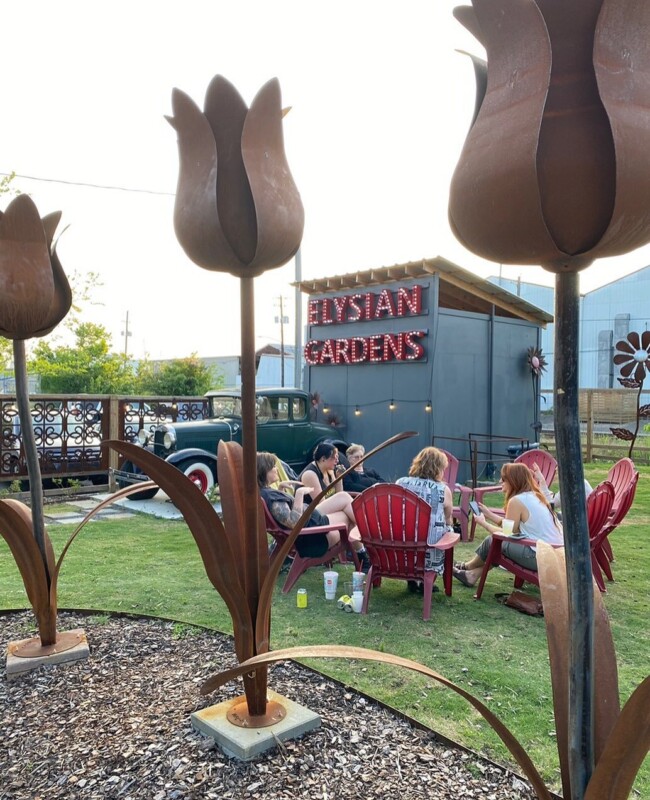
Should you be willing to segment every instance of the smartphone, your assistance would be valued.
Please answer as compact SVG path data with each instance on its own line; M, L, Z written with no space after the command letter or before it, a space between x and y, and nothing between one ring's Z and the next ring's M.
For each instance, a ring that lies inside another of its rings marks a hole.
M477 516L481 514L482 513L477 502L474 500L470 500L469 505L470 509L475 516Z

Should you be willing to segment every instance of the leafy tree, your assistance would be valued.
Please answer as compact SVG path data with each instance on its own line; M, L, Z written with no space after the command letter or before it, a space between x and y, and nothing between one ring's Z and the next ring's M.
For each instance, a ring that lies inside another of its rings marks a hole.
M54 347L48 342L44 340L38 343L34 349L29 369L41 376L41 392L71 394L84 393L107 394L121 394L134 392L136 383L132 367L122 356L110 352L110 336L103 326L92 323L79 323L74 331L76 342L74 346L62 346Z
M195 353L186 358L173 360L157 364L147 360L140 362L137 373L137 381L138 389L144 394L167 396L196 396L201 395L212 388L219 388L223 386L223 376L212 368L205 365Z

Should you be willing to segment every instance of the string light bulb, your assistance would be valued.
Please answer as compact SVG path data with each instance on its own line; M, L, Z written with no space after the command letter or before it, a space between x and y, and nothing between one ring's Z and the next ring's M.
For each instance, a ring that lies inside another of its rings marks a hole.
M361 415L361 411L358 405L356 405L355 410L355 416L359 416Z
M330 409L329 406L330 405L325 402L323 404L323 413L329 413Z
M432 405L430 400L428 400L425 406L425 411L427 412L431 412L432 410Z
M390 403L389 404L389 410L392 411L395 409L395 404L394 399L391 399Z

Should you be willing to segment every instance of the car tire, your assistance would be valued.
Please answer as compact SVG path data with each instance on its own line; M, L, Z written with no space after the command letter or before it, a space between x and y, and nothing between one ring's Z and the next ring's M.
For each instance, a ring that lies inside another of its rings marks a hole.
M152 488L141 492L139 492L129 495L126 499L130 501L143 500L148 500L153 498L157 493L159 489L157 486ZM126 460L122 466L122 471L136 473L140 471L139 468L135 467L132 462ZM116 482L119 489L132 485L132 484L118 478Z
M177 465L180 470L198 487L205 496L215 484L215 476L210 465L203 461L198 461L186 460Z

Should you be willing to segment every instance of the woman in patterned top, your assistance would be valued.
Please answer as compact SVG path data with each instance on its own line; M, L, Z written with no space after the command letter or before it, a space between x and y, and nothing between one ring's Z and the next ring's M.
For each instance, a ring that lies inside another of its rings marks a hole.
M448 530L452 530L453 499L450 489L442 479L448 464L447 456L440 450L434 447L426 447L419 452L414 459L409 470L409 476L398 479L397 484L412 491L423 499L432 507L427 544L434 545ZM426 551L425 569L433 570L442 575L444 568L444 552L433 548ZM423 587L420 581L409 581L409 590L418 591Z

